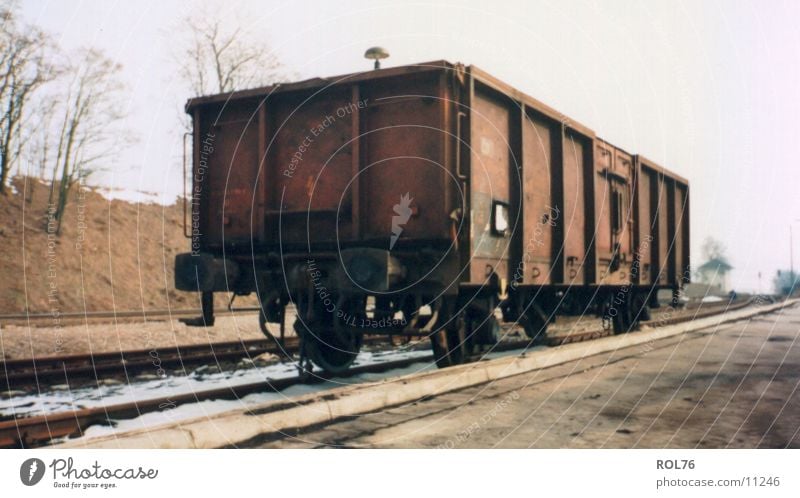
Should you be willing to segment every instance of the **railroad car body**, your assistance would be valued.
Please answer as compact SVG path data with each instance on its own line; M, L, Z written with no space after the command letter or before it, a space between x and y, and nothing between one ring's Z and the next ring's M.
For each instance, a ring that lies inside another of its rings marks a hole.
M689 182L653 162L604 141L589 129L473 66L438 61L191 99L185 108L193 120L193 158L190 220L186 227L192 251L176 257L176 288L203 293L204 316L194 324L212 324L213 292L257 293L262 304L261 323L284 323L287 304L297 308L295 328L305 345L302 355L323 368L335 372L348 367L360 347L363 334L427 335L440 366L461 363L498 340L497 308L505 321L520 323L532 339L540 338L558 315L598 314L618 333L635 327L654 305L658 289L679 290L689 277Z

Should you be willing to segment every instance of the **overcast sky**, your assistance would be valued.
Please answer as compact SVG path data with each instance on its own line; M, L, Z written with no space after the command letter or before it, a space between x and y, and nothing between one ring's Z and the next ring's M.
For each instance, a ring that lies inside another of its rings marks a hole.
M475 64L595 130L600 136L632 153L641 153L691 180L693 265L700 264L700 244L707 235L725 242L734 270L732 277L735 288L757 290L760 270L763 290L770 290L775 269L789 267L789 224L795 222L796 246L800 246L800 35L800 2L662 1L425 2L370 1L336 2L255 2L227 0L219 3L222 12L261 38L300 79L370 69L371 62L361 58L366 47L380 44L392 53L383 67L440 59ZM154 192L171 202L180 191L181 124L180 111L188 95L178 79L171 59L177 22L197 6L168 0L125 2L101 1L30 1L22 4L25 19L46 29L66 49L88 46L99 47L124 66L122 77L130 87L128 126L140 139L108 173L94 181L124 189ZM800 250L795 251L796 266L800 267Z

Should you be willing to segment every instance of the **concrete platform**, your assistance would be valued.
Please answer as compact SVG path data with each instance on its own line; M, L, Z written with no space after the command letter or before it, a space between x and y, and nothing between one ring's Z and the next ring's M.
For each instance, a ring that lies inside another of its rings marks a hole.
M209 448L271 445L276 440L278 446L304 445L449 447L477 441L472 435L482 431L488 433L490 424L514 404L525 412L536 399L525 398L522 403L512 403L521 399L527 388L545 389L547 396L539 401L537 409L512 427L513 432L530 420L546 420L552 430L560 426L563 414L553 402L552 394L569 395L569 386L592 384L580 372L596 369L605 373L613 363L669 347L670 341L691 341L697 333L706 334L718 331L723 324L753 320L765 315L776 316L799 302L795 300L774 304L756 303L746 308L670 325L553 348L538 348L523 353L437 370L431 370L370 382L353 384L227 412L92 438L72 439L49 448ZM413 430L394 421L386 427L390 435L381 434L373 422L377 411L388 417L398 414L412 424ZM623 384L611 378L613 394L622 391L625 396L649 391L626 376ZM485 443L504 445L507 438L502 435L489 436ZM664 323L670 316L667 312L657 316L653 323ZM693 368L678 364L675 373L693 372ZM312 436L322 427L333 430L334 434ZM467 413L464 419L459 418L474 404L480 404L476 413ZM424 409L435 405L433 421ZM584 405L580 398L575 398L568 407ZM616 407L618 399L603 405ZM563 379L553 384L542 384L549 380ZM410 433L419 435L419 439L409 438ZM378 436L364 438L367 432ZM539 444L540 438L526 444ZM440 419L446 421L445 425L437 425ZM417 412L415 407L423 407L423 412ZM622 434L631 429L621 427ZM357 423L368 424L365 429Z
M691 332L583 358L563 364L443 394L425 400L352 417L315 428L251 439L237 447L293 448L302 447L459 448L557 448L566 447L589 448L697 448L769 448L800 447L800 309L793 307L700 331Z

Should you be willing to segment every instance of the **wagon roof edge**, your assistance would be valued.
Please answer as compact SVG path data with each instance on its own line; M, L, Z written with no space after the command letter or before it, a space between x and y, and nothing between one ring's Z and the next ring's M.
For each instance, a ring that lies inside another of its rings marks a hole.
M355 82L394 76L462 67L474 78L484 85L524 104L534 110L550 118L561 122L563 126L578 132L590 139L600 141L618 149L633 157L635 161L643 162L648 166L688 186L688 180L640 154L634 154L615 145L598 136L594 130L562 113L475 65L466 66L460 63L453 63L443 59L433 61L396 66L377 70L368 70L327 77L316 77L296 82L282 83L266 86L190 98L186 101L185 110L190 114L196 107L206 104L220 103L235 100L268 96L275 93L317 88L347 82Z
M666 176L676 180L684 185L689 186L689 180L678 174L662 166L658 163L649 159L645 156L641 154L636 154L633 156L638 164L644 163L644 165Z
M511 98L520 102L551 119L561 122L564 126L580 133L588 138L592 139L596 138L596 134L593 129L575 120L543 102L475 65L469 65L468 69L472 76L485 85L495 90L505 94Z
M345 81L354 82L387 77L391 77L404 74L454 68L458 65L445 60L433 61L399 66L375 70L368 70L327 77L315 77L295 82L279 83L272 85L195 97L188 99L185 106L186 113L190 113L195 108L204 104L219 103L234 100L265 96L275 93L316 88L340 83Z

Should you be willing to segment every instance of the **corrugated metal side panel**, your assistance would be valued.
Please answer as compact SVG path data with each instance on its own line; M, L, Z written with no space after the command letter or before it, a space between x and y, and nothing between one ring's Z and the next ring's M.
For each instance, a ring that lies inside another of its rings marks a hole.
M388 248L393 226L393 218L403 209L406 202L412 214L409 219L402 223L398 248L412 240L450 240L450 230L448 198L445 192L458 187L447 145L451 140L447 123L443 127L443 117L448 103L443 94L442 73L429 72L376 83L363 83L361 93L370 102L363 114L361 142L363 150L363 161L360 180L362 209L361 238L369 240L385 240Z
M536 113L527 112L523 124L522 157L523 209L523 220L521 224L523 232L523 285L544 285L552 282L559 277L561 273L555 273L553 267L555 259L554 250L555 233L554 228L561 220L562 214L555 204L552 193L554 178L553 170L556 160L561 156L553 149L560 143L556 136L561 132L558 123Z
M593 186L592 167L589 161L590 148L585 137L569 132L564 136L563 157L563 223L564 280L564 284L576 285L592 283L595 263L590 253L591 235L594 226L593 219L593 194L590 190Z
M499 241L482 237L490 228L490 205L493 197L506 191L506 170L511 167L507 151L514 152L516 140L520 142L520 185L510 181L509 188L520 188L519 196L511 195L510 200L522 214L522 235L516 234L512 240L521 263L515 274L524 285L622 285L630 283L667 285L676 283L688 268L688 187L684 179L651 162L630 154L596 138L591 131L573 128L569 121L555 122L549 113L541 112L525 95L478 71L473 73L478 91L471 106L470 119L491 123L484 129L472 124L471 210L472 222L471 282L475 283L483 278L485 267L498 253L489 246L506 247ZM493 150L490 135L506 138L501 152L490 161L485 150ZM558 221L542 230L541 225L547 206L559 215ZM491 164L493 188L490 195L485 173L476 167L475 163ZM497 108L485 108L481 93L492 95ZM514 130L515 118L521 121L520 131Z
M674 245L676 253L675 260L676 264L675 273L675 284L684 285L691 281L691 272L689 258L689 231L688 186L676 180L674 181L675 191L674 198L675 228L676 240Z
M195 193L200 195L200 203L203 245L208 250L222 247L249 246L252 237L258 243L262 231L258 225L253 228L251 214L261 200L261 192L257 185L259 129L258 116L256 110L258 102L238 102L223 106L211 106L195 114L194 153L194 179L193 186Z
M596 218L595 241L598 258L598 264L602 275L607 272L611 262L613 249L612 218L612 205L614 193L614 148L604 142L597 140L595 144L595 171L596 181L595 202Z
M654 281L653 268L654 255L653 251L654 239L652 204L650 197L652 177L643 170L639 162L635 161L634 197L635 211L635 221L634 242L635 246L634 261L636 268L634 272L634 281L641 285L648 285Z
M657 218L656 224L657 228L656 243L658 250L657 264L658 272L656 281L660 284L669 284L669 279L670 253L669 255L670 239L668 214L669 198L665 178L661 173L651 172L655 179L652 184L656 190L652 197L656 203L655 214Z
M268 101L268 151L263 174L271 180L267 188L268 206L266 220L270 242L293 246L321 243L331 247L356 243L389 247L393 231L399 234L398 247L420 240L451 240L446 191L457 188L457 178L447 169L453 167L445 146L450 137L443 116L446 100L442 98L442 72L427 71L373 81L367 80L355 85L339 85L310 92L281 93ZM411 211L409 218L395 226L394 218L407 208Z
M512 114L509 107L510 102L501 101L499 96L480 87L476 87L472 98L471 115L471 137L472 151L470 160L471 168L470 175L471 241L470 280L473 284L485 282L489 266L503 278L508 278L509 238L492 233L492 206L495 201L509 203L511 199L509 174L512 162L510 129Z
M633 281L631 273L634 259L634 239L633 234L635 227L635 218L632 187L634 166L633 156L616 148L615 155L615 173L626 178L619 186L621 190L620 206L621 212L621 230L617 237L619 242L622 265L620 270L612 281L619 283L629 283Z
M352 223L351 207L353 202L352 191L347 188L352 177L353 147L353 113L360 113L357 103L353 104L350 86L341 86L310 93L281 94L267 102L268 129L268 151L262 174L267 178L267 209L265 222L272 242L290 245L330 241L336 240L337 222L341 235L349 239Z
M688 185L676 175L671 175L663 168L637 155L636 161L637 167L637 241L641 256L642 276L640 283L646 283L648 255L651 263L649 274L652 282L662 285L678 286L686 283L690 280L689 239L689 202Z
M691 249L690 229L691 225L690 220L690 189L688 183L687 183L684 190L685 198L682 222L681 227L682 225L684 248L684 253L683 268L684 276L683 280L684 284L691 282L692 271L691 268Z
M595 189L595 244L598 262L599 284L624 284L630 282L633 259L633 231L634 221L631 185L633 168L632 159L628 154L600 140L595 140L595 167L594 171Z

